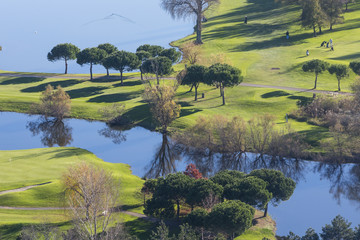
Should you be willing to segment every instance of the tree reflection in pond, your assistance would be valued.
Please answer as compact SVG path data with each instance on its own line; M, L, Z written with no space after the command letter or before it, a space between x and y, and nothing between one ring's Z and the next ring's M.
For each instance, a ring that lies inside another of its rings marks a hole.
M122 143L122 142L126 141L126 136L122 130L120 129L118 129L108 126L107 127L102 129L98 131L99 134L107 138L109 138L111 139L113 143L118 144Z
M146 172L144 177L149 178L156 178L160 176L164 176L170 173L175 173L176 169L177 161L181 160L181 156L180 152L176 150L174 143L170 140L166 134L162 134L162 143L157 149L154 156L149 165L145 168Z
M72 134L72 128L68 126L66 122L59 120L55 118L54 119L46 118L40 118L36 121L31 121L27 123L26 128L30 130L34 136L41 135L41 141L44 146L51 147L55 145L61 146L61 147L69 145L73 141Z
M330 192L333 196L338 202L340 204L341 197L345 197L345 198L358 204L358 207L360 207L360 164L346 164L346 165L338 163L321 163L313 170L320 173L322 178L329 180L330 184Z

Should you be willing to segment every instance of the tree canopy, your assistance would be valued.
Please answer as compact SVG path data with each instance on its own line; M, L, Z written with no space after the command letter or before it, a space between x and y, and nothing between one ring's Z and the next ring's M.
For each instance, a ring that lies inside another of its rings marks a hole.
M65 62L65 74L67 74L68 70L68 60L72 60L76 59L77 55L80 51L80 49L76 46L70 43L66 43L62 44L59 44L52 48L52 50L48 53L47 58L48 60L52 62L60 60L64 60Z
M200 84L201 83L207 83L206 79L207 67L200 65L192 65L185 69L185 73L182 77L181 81L181 85L186 85L193 86L195 89L195 101L197 101L197 91Z
M358 75L360 75L360 62L352 61L354 62L350 62L349 66L354 72L355 73Z
M102 60L102 63L105 58L106 57L117 51L118 51L117 47L109 43L106 43L98 45L98 48L103 50L106 51L107 55ZM107 76L109 76L109 68L108 68L104 66L106 68L107 72Z
M338 91L341 91L340 83L341 79L346 77L349 76L349 70L348 66L341 64L332 64L328 69L329 73L331 74L335 74L337 78L338 82Z
M259 170L254 170L248 175L253 176L254 176L261 179L267 183L266 189L272 194L272 202L278 205L280 201L285 201L289 199L292 195L295 189L296 185L296 183L290 178L285 177L283 173L281 171L269 169L257 169ZM264 215L266 216L267 212L267 207L266 207Z
M103 65L107 68L111 68L116 70L120 72L121 80L121 85L123 85L123 72L126 71L131 71L138 68L139 67L141 63L136 54L130 52L124 51L117 51L112 54L104 59L103 61Z
M181 53L174 48L168 48L170 49L165 49L160 52L159 56L163 56L168 58L173 62L171 63L175 63L179 61L181 57Z
M255 211L253 207L242 202L237 200L231 200L216 205L209 214L209 223L212 228L216 231L220 232L224 232L232 237L234 234L239 235L243 233L244 231L252 226L252 220L254 216Z
M266 189L267 183L261 179L253 176L251 176L236 181L232 183L226 185L224 189L224 198L231 200L239 200L252 206L260 208L265 208L265 207L272 197L272 194Z
M314 89L316 89L317 85L318 75L323 72L327 70L330 64L322 60L316 59L303 63L302 70L305 72L314 72L315 74L315 80Z
M169 75L173 71L172 67L172 63L170 59L168 57L160 56L158 57L150 58L148 59L144 62L143 63L141 67L143 72L146 73L151 73L156 75L157 83L159 86L160 77L162 77L166 75Z
M91 48L87 48L83 50L77 54L77 63L80 65L89 64L90 66L90 75L91 81L93 78L92 67L97 64L101 64L103 59L105 58L107 54L105 50L97 48L98 47L95 47Z
M341 216L339 215L332 220L331 225L327 224L323 227L322 228L322 233L320 233L320 235L323 240L342 239L349 239L349 240L353 239L354 235L354 233L350 226L351 226L351 223L350 223Z
M151 55L151 57L156 57L160 55L160 54L164 49L163 47L156 45L145 44L140 46L136 49L136 52L142 51L149 52Z
M210 66L207 72L206 77L207 81L211 84L215 84L219 85L220 89L220 91L223 101L223 105L225 105L225 97L224 88L227 87L232 87L241 83L243 79L241 75L241 71L237 68L231 66L227 64L226 64L217 63L211 66Z

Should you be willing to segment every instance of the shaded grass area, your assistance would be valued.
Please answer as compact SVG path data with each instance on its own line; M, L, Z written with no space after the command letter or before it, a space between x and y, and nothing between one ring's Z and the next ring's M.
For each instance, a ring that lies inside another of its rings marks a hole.
M48 211L2 210L0 208L0 239L15 240L19 235L23 229L31 225L41 225L45 224L55 228L57 228L61 231L66 231L72 227L71 223L66 215L63 211ZM154 225L153 223L147 222L141 219L121 213L117 213L115 216L116 222L124 224L124 228L132 235L142 240L148 239L149 234L150 235Z

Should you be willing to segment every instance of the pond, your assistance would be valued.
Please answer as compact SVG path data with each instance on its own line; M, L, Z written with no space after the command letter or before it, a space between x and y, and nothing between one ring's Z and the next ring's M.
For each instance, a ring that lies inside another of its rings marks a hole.
M72 43L83 49L89 47L95 47L102 43L110 43L116 45L120 50L135 51L137 47L143 44L154 44L169 47L169 43L192 33L194 25L192 21L173 20L160 6L160 0L133 0L129 1L113 0L94 1L82 0L63 0L59 1L39 0L32 1L24 0L2 0L1 4L0 27L1 31L0 44L2 48L0 55L0 69L12 71L64 73L64 63L60 61L54 63L47 61L47 53L56 45L60 43ZM74 61L69 61L69 73L85 73L89 72L88 66L81 67ZM103 66L94 66L94 73L104 73Z
M297 234L303 235L310 226L320 233L322 226L329 223L336 215L340 214L353 223L353 228L360 223L360 165L349 164L343 165L323 165L314 162L289 160L281 161L259 160L249 153L247 159L225 159L220 156L210 156L189 155L170 152L171 139L156 132L152 132L140 127L136 127L129 130L120 130L112 129L102 122L73 119L67 119L62 122L41 121L38 116L32 116L16 113L0 112L0 150L10 150L59 146L72 146L86 149L92 152L105 161L112 162L126 163L130 165L134 174L141 177L145 175L150 176L176 171L183 171L188 163L193 162L206 174L225 168L250 171L254 169L266 167L280 170L297 181L297 186L293 195L290 200L281 203L277 207L269 206L269 214L277 221L277 234L286 235L290 230ZM165 155L165 158L159 158L158 155Z

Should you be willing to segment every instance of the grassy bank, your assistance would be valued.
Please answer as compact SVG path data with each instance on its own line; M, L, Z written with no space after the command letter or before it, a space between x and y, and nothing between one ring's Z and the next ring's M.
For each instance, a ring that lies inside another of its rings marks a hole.
M177 93L177 99L182 105L181 116L170 126L174 129L183 129L193 124L199 116L208 116L219 114L230 116L240 116L248 120L259 114L270 113L276 116L276 122L278 126L282 126L286 113L290 113L296 109L298 101L306 101L312 98L312 93L304 92L278 90L275 86L284 86L311 89L314 83L314 75L310 73L303 73L301 69L302 63L311 59L317 58L325 60L331 63L340 63L347 64L351 61L360 59L358 44L360 40L360 4L349 4L349 10L345 15L345 22L335 26L333 32L323 28L323 34L314 38L310 29L301 29L299 19L301 9L296 6L285 6L275 1L259 0L241 0L237 1L223 0L216 9L208 12L208 22L204 23L203 37L204 43L201 47L203 59L214 59L216 55L220 54L224 56L225 61L241 69L245 77L243 82L261 84L272 85L275 89L269 89L239 86L225 90L227 105L222 107L218 89L208 86L200 85L199 92L205 94L205 98L193 102L193 93L188 93L188 87L181 86ZM29 73L33 78L0 76L0 111L28 112L31 105L39 100L39 96L47 84L60 85L69 93L72 99L72 112L71 117L88 119L103 120L98 110L103 107L116 102L125 103L127 111L126 115L137 124L153 130L156 125L152 122L147 104L140 98L144 87L140 79L127 79L121 87L119 79L110 79L98 78L91 81L86 79L87 74L65 76L57 73L56 78L46 78L44 74ZM290 119L292 126L296 131L305 133L307 142L311 144L314 151L318 150L319 140L327 138L328 134L326 129ZM326 73L319 76L318 89L333 91L337 90L337 82L336 77ZM341 82L343 91L350 91L350 87L356 76L352 74ZM335 51L320 47L321 42L333 38ZM185 42L194 40L195 36L191 35L183 39L173 42L173 45L180 46ZM288 29L290 33L290 40L285 39L285 33ZM248 15L248 24L243 23L244 15ZM175 69L180 70L184 64L178 64ZM310 56L306 58L305 53L308 48ZM132 73L131 76L138 76L138 73Z
M50 182L50 184L35 187L25 191L4 194L0 196L0 206L21 207L64 207L64 202L60 180L63 172L71 165L85 161L92 164L100 166L105 169L112 172L113 176L121 181L121 195L119 204L122 204L129 211L142 212L142 207L140 207L142 200L138 193L142 186L143 180L136 176L132 175L129 165L109 163L105 162L98 158L93 154L85 150L77 148L46 148L42 149L21 150L7 151L0 151L0 167L1 171L0 180L0 191L19 188L21 187ZM16 210L0 209L0 239L15 239L23 227L30 224L48 223L52 223L64 230L70 227L69 220L62 210ZM138 233L140 235L149 230L149 224L136 218L120 213L117 217L131 227L135 224L139 226ZM139 227L143 225L144 228Z

